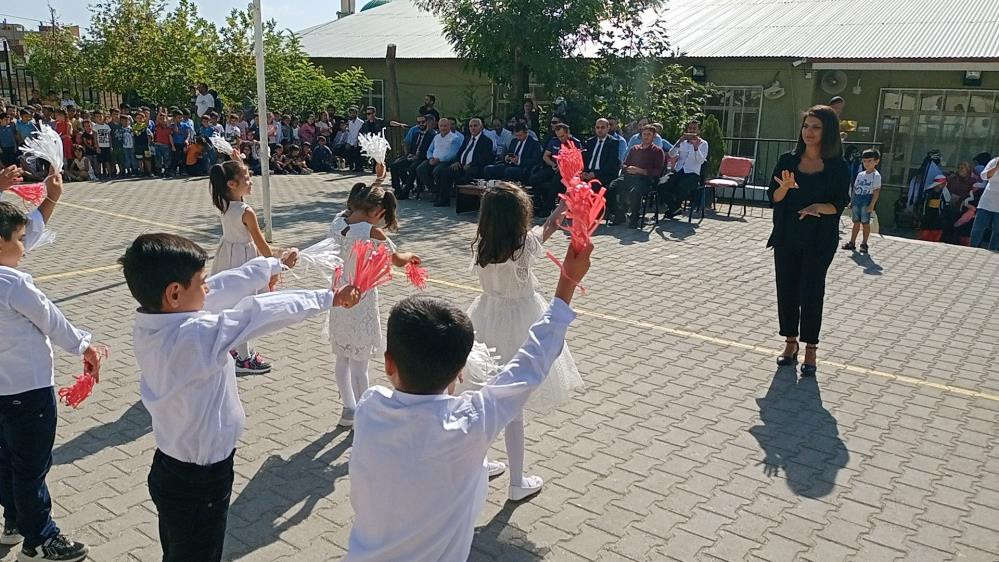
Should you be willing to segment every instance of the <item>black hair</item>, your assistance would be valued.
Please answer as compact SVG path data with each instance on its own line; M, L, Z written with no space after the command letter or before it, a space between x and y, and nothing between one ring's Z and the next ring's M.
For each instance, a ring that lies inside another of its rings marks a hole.
M189 118L191 115L191 114L190 110L186 109L181 110L181 112L185 118Z
M319 140L324 141L328 141L327 137L324 135L319 135L317 138L317 143Z
M0 238L8 242L12 241L15 232L22 227L25 227L28 223L28 218L24 213L11 203L5 202L0 202Z
M841 158L843 153L842 142L840 135L840 124L838 115L831 107L824 105L817 105L812 107L803 114L802 121L802 127L809 116L819 119L823 128L821 139L821 159ZM805 144L799 128L799 138L793 153L799 157L805 154Z
M171 115L175 117L177 116L181 116L185 115L178 109L174 109L171 114Z
M169 285L176 282L188 288L196 273L204 269L207 259L207 254L203 248L189 239L177 235L165 233L142 234L135 239L118 261L122 268L126 282L132 295L143 308L152 311L160 310L164 293Z
M229 193L230 189L227 182L232 181L246 168L239 160L229 160L212 166L209 176L210 184L210 190L213 203L222 213L226 212L230 204Z
M874 148L869 148L871 149L864 150L861 155L861 159L866 159L871 158L876 159L880 159L881 157L880 151Z
M567 134L570 133L570 126L562 122L561 122L557 124L553 127L553 131L557 131L561 129L565 131Z
M426 94L426 97L430 99L432 103L436 103L436 99L435 95L431 94Z
M838 103L845 103L845 99L843 97L839 96L834 96L829 100L828 105L831 106Z
M352 211L370 212L381 206L384 211L385 230L396 231L398 227L397 209L398 205L394 192L387 190L379 184L368 186L363 183L356 183L351 189L347 201L347 209Z
M396 364L404 392L416 394L431 394L443 392L456 378L465 365L474 341L474 331L472 323L465 313L449 302L441 298L423 295L415 295L407 298L393 306L387 322L387 352Z
M518 122L514 127L514 132L527 132L528 128L526 124L521 122Z

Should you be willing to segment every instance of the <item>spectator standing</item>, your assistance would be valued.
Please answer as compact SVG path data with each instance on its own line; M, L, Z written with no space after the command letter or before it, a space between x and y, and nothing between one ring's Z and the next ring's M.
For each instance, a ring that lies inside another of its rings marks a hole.
M83 147L85 158L88 160L92 175L96 175L99 169L97 162L97 156L99 152L97 141L97 137L93 129L93 124L90 119L83 120L83 127L78 136L77 143Z
M613 215L612 225L618 225L624 223L626 216L625 203L629 214L628 228L639 228L639 213L642 197L650 191L660 176L665 163L665 153L655 142L656 129L651 125L645 125L641 131L641 143L631 148L625 160L621 165L622 175L611 183L606 194L608 211Z
M702 166L707 159L709 151L708 143L699 136L700 130L700 122L694 119L687 123L685 132L669 150L669 155L677 159L673 172L662 190L667 204L666 215L671 218L679 211L683 203L700 183Z
M417 115L422 116L429 114L434 116L435 121L440 121L440 114L435 107L436 101L435 95L431 94L425 94L423 105L418 108Z
M246 124L242 122L242 127L240 126L239 115L235 113L231 113L228 118L228 121L224 129L224 137L230 142L237 142L243 138L243 131L245 130Z
M361 124L358 130L358 135L365 134L381 134L386 125L384 121L377 117L376 110L372 105L365 108L365 120ZM365 163L367 158L362 155L360 147L355 138L355 143L352 149L352 169L356 172L363 172Z
M207 84L202 82L197 84L196 89L195 104L196 112L199 117L204 115L215 108L216 102L215 98L209 91Z
M979 199L971 234L971 245L979 248L984 241L986 232L991 230L988 246L989 251L999 252L999 157L991 160L983 169L981 173L981 179L987 183Z
M536 107L534 101L531 99L526 99L523 104L522 109L522 113L517 117L524 119L529 129L534 131L538 134L541 134L540 112Z
M28 109L22 108L19 113L20 117L16 124L17 138L18 146L23 145L25 139L30 138L34 133L38 131L38 126L32 119L32 114Z
M132 127L132 132L134 144L134 155L137 162L136 170L138 174L145 175L152 174L154 169L154 157L152 147L156 147L151 142L153 135L151 131L152 124L149 120L149 113L143 109L136 113L136 120Z
M125 166L122 139L123 133L123 128L120 111L117 109L111 109L108 124L111 130L111 145L112 149L111 162L117 176L124 175Z
M315 122L315 114L309 113L304 123L300 124L298 136L302 143L309 143L310 146L316 144L317 132L317 128Z
M93 128L96 135L97 146L98 150L97 159L98 163L97 172L101 179L105 179L111 176L113 167L112 164L112 150L111 129L110 125L106 122L106 117L103 111L98 110L94 112L96 123Z
M18 164L17 137L17 127L11 122L11 118L6 112L0 115L0 163L4 167Z
M132 129L131 117L126 114L120 116L120 139L122 155L122 172L128 175L138 174L138 163L136 158L135 143L135 139Z
M856 176L850 190L853 225L849 242L841 248L852 251L856 249L855 243L859 232L863 229L863 240L860 246L860 254L867 254L871 220L881 189L882 179L877 167L880 161L880 153L874 149L870 149L863 152L861 156L863 168Z
M796 363L799 350L798 338L807 345L800 373L804 377L814 376L817 368L816 357L822 318L826 273L837 250L839 233L839 220L848 198L850 181L848 166L842 156L842 144L839 132L839 120L832 108L825 106L814 106L805 113L796 149L781 156L773 173L768 195L773 204L773 230L767 244L774 252L778 316L781 335L787 339L784 351L777 359L778 366L790 366Z
M335 131L334 125L330 121L330 114L326 111L320 112L320 118L315 122L317 136L326 136L328 140Z
M166 175L170 176L178 174L185 169L187 146L194 133L190 125L183 119L184 115L180 110L173 111L173 122L170 126L171 136L171 161Z
M608 117L609 131L609 135L618 141L619 161L622 162L626 159L629 148L627 139L621 134L619 126L619 119L615 117Z
M60 100L60 107L65 108L72 106L77 106L77 104L73 98L71 92L67 89L62 91L62 96Z

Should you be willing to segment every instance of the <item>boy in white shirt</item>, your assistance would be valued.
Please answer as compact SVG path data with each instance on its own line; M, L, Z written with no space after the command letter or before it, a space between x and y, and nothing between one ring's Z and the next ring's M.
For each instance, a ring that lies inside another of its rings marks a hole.
M475 520L484 503L487 491L486 452L499 433L522 409L531 392L541 384L563 347L566 330L576 314L568 307L576 285L588 271L592 246L577 254L570 247L551 307L529 333L526 343L508 365L482 389L455 396L449 394L466 362L474 340L473 326L466 314L445 300L426 296L409 297L393 307L387 323L387 348L384 356L386 372L394 389L378 386L367 389L356 410L350 468L350 498L355 514L346 561L466 561L471 549Z
M861 156L864 169L859 172L851 188L851 203L853 224L850 241L841 247L845 250L856 250L856 240L859 232L863 229L863 241L860 246L859 254L867 254L869 250L870 222L877 201L879 197L882 180L880 173L876 169L880 161L880 152L875 149L868 149L863 152Z
M221 561L233 476L233 453L246 423L237 387L234 361L229 351L241 343L301 321L333 306L353 306L359 297L356 289L283 291L260 294L283 269L279 259L258 257L239 267L205 279L206 252L187 238L169 234L147 234L137 237L119 261L130 291L139 304L133 334L136 360L141 371L140 386L141 400L151 416L156 449L148 479L150 495L157 508L164 562ZM294 265L295 257L285 258L288 266Z
M52 343L73 354L83 355L85 372L99 380L100 356L91 344L91 334L73 327L61 312L34 284L30 275L16 269L24 254L37 242L61 192L61 176L52 176L47 181L50 198L28 217L11 203L0 203L0 503L4 508L4 526L0 544L13 545L24 542L17 561L79 561L86 557L88 550L85 545L63 536L51 517L51 500L45 480L51 464L57 421ZM0 192L8 188L20 177L18 169L11 167L0 172Z

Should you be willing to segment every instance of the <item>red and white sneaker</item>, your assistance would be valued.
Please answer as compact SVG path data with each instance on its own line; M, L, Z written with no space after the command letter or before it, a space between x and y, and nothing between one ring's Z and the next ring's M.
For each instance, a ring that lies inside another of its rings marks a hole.
M270 372L272 368L270 364L263 361L262 357L258 354L254 354L252 357L245 359L236 359L236 374L264 374Z

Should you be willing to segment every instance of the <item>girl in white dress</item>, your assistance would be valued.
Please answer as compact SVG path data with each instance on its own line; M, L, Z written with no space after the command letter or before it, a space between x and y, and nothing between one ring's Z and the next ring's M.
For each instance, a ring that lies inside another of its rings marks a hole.
M544 256L543 244L558 228L558 222L566 211L561 205L543 227L531 228L533 204L524 190L509 183L501 183L495 187L488 188L482 198L474 250L475 267L483 292L467 310L476 332L476 340L495 350L502 363L509 362L523 344L532 325L541 318L549 303L537 291L537 280L532 271L536 261ZM550 412L570 398L573 390L582 386L582 380L566 345L540 387L532 393L525 407L525 413L542 415ZM511 479L509 499L519 501L539 492L543 484L542 477L524 474L524 423L522 415L507 425L504 431ZM505 468L501 463L489 461L490 476L499 475Z
M212 266L211 275L238 267L258 256L272 257L277 251L265 241L253 209L242 200L252 192L252 182L248 168L240 160L231 160L212 166L209 176L213 204L221 211L222 235ZM269 372L272 368L252 351L249 342L239 346L232 352L236 361L236 372L244 374L260 374ZM293 249L282 256L282 263L292 268L297 260L297 253Z
M334 371L343 406L343 411L338 426L352 427L357 401L369 386L368 363L373 356L384 351L379 312L378 288L366 292L355 306L329 311L329 333L333 352L336 356ZM344 264L344 279L352 279L355 265L351 255L354 242L358 240L372 240L379 244L385 244L393 252L392 261L395 266L402 267L411 262L419 264L421 259L413 253L399 251L385 232L398 230L397 203L395 195L377 182L370 186L360 183L354 185L348 198L346 210L335 217L330 227L328 236L337 242Z

